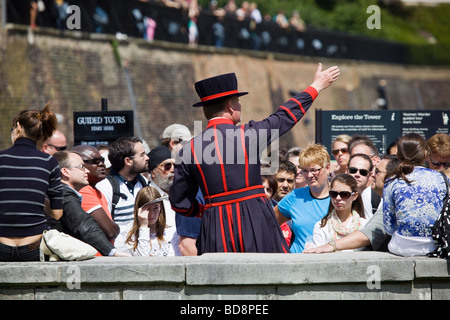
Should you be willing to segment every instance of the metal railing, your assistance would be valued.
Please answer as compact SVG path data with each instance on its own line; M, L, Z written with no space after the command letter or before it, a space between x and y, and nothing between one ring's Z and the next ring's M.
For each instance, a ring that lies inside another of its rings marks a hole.
M309 28L304 32L279 27L274 21L264 21L255 25L248 20L240 21L230 16L224 16L221 20L209 10L201 10L196 22L198 29L198 44L205 45L284 53L288 54L358 60L375 61L393 63L407 63L408 46L402 44L389 42L360 36L354 36L339 32L326 31ZM79 6L80 16L80 30L86 32L97 32L113 34L120 36L147 38L172 42L189 43L188 33L190 20L186 10L177 9L165 6L159 2L155 1L144 2L136 0L67 0L66 4ZM38 13L37 25L41 26L67 29L66 19L58 19L58 11L54 4L54 0L43 0L47 8L42 12ZM29 24L29 9L24 6L25 1L19 1L7 0L7 19L8 23ZM224 38L220 39L215 32L218 28L223 30Z

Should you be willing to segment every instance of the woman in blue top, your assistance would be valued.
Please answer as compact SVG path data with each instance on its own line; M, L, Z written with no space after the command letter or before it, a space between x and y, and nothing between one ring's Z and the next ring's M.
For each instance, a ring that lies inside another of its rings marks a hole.
M389 251L395 254L403 256L410 256L425 255L435 249L431 234L432 227L438 217L443 205L443 200L446 194L446 185L443 177L439 172L424 167L424 165L428 150L425 139L419 134L411 133L400 138L398 145L397 156L401 162L394 172L386 176L385 180L386 184L383 193L383 203L384 225L386 232L393 236L388 246Z
M60 180L60 172L57 160L49 155L37 150L36 143L44 141L51 137L56 128L57 120L48 105L41 110L25 110L19 113L13 120L11 133L12 147L0 152L0 261L12 261L39 260L39 246L43 231L47 229L47 222L44 214L45 200L49 199L49 208L48 212L53 218L58 219L62 216L62 188Z
M288 220L292 220L292 226L295 237L290 249L290 253L302 253L305 248L308 244L313 245L313 232L315 224L323 218L327 214L330 202L328 180L330 172L330 156L324 147L318 144L308 146L302 150L299 156L299 164L301 169L301 173L307 183L307 187L295 189L283 198L274 209L274 211L280 225Z

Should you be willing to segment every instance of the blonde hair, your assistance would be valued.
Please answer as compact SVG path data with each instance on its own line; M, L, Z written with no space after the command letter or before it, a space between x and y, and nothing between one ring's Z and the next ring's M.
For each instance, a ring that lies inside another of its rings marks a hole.
M326 149L323 145L319 144L310 144L300 152L299 157L299 164L301 168L307 167L313 164L317 164L325 167L330 164L330 156Z
M335 142L340 142L344 143L348 145L351 139L351 136L350 136L346 134L342 134L337 136L336 137L333 141L332 143L332 147L333 147Z
M442 133L438 134L436 134L431 137L427 140L427 144L429 148L431 153L445 158L450 156L450 135Z

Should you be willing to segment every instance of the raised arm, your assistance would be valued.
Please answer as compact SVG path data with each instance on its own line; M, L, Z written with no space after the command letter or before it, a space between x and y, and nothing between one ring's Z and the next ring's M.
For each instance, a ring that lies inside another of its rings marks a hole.
M315 74L313 82L311 85L313 87L319 92L327 88L334 82L338 79L340 74L340 70L338 66L334 66L322 71L322 65L323 64L319 63L318 68Z

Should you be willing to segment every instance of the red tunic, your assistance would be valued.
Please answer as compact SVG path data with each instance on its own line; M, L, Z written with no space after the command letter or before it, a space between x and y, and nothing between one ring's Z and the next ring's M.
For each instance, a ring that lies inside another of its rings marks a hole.
M261 179L260 154L271 142L289 130L302 118L317 96L317 91L311 86L304 91L298 94L279 107L277 111L262 121L250 121L247 125L235 126L230 119L220 118L211 119L206 129L183 148L176 163L174 181L169 191L169 197L172 207L177 213L187 216L194 216L203 211L201 232L197 244L199 254L210 252L290 252L270 203L265 194ZM198 191L200 186L206 205L203 209L195 199Z

